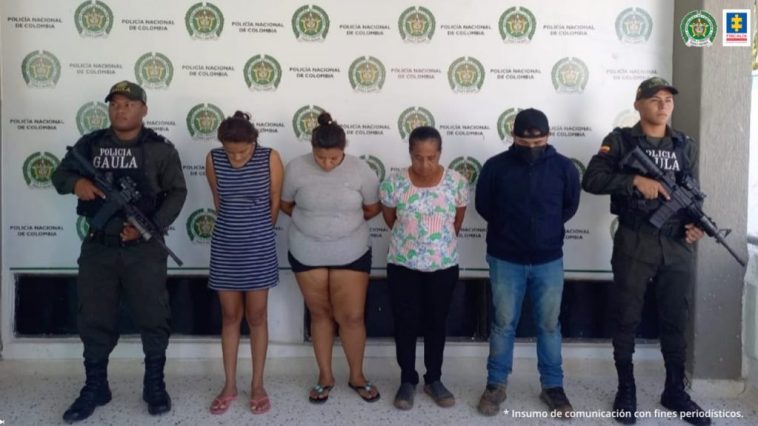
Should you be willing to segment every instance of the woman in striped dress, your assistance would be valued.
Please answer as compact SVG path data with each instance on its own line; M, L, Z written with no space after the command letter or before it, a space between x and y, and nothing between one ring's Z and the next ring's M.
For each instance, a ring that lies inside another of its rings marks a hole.
M273 227L278 216L283 172L283 166L277 151L257 145L258 132L250 121L250 115L237 111L233 117L226 118L219 127L217 135L223 147L211 150L206 159L206 175L212 192L217 215L211 245L209 288L218 291L222 312L222 347L225 376L225 386L209 407L212 414L224 413L237 395L236 380L236 368L241 322L244 315L250 328L253 371L250 395L250 409L256 415L270 410L270 403L263 385L263 371L268 343L267 312L268 289L278 284L278 266Z

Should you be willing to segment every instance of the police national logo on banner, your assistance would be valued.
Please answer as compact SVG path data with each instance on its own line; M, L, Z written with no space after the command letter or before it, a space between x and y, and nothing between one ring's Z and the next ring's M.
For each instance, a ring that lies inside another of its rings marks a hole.
M210 243L212 236L217 216L217 212L212 209L199 209L191 213L186 222L186 228L188 236L191 242L201 244L206 243Z
M450 66L448 72L448 78L450 85L454 92L461 93L477 93L482 87L485 75L484 67L479 61L472 57L462 57L455 60Z
M434 34L436 25L434 15L428 9L418 6L407 8L401 15L398 22L398 26L401 37L406 42L416 43L429 42Z
M365 161L369 166L376 174L380 182L384 180L386 175L386 171L384 166L382 162L377 157L370 155L361 155L360 158Z
M80 107L77 112L76 117L77 128L81 135L89 134L93 131L106 128L110 126L110 122L108 112L108 106L102 102L93 101L85 104Z
M305 5L296 10L292 18L292 26L294 34L299 41L322 41L325 39L329 29L329 18L326 12L321 8L315 5Z
M203 103L195 106L191 109L187 115L186 121L189 132L194 139L215 139L217 136L217 130L224 118L224 114L220 108L212 104L207 103Z
M560 60L552 67L552 80L556 91L560 93L582 93L584 90L588 81L589 73L587 66L579 58L568 57Z
M497 128L501 141L508 143L512 143L513 141L512 134L516 115L522 110L519 108L509 108L504 111L499 117L497 123Z
M258 55L251 57L246 63L243 71L246 84L252 91L261 90L266 91L275 90L278 86L281 80L282 72L279 62L272 56L264 55Z
M570 160L576 168L579 174L580 179L582 178L586 170L586 166L579 160L575 158L570 158Z
M188 32L193 39L208 40L215 40L219 38L224 26L224 18L220 9L216 6L207 2L202 2L192 5L185 14L185 24Z
M57 168L60 162L54 155L48 152L36 152L27 157L23 164L23 176L26 183L30 188L41 189L51 188L52 184L51 179L53 171Z
M499 27L501 36L504 42L519 43L524 43L528 42L533 38L536 28L536 19L530 10L523 7L511 7L502 14L499 20Z
M293 128L297 138L302 141L310 141L312 130L318 126L318 116L325 111L323 108L313 105L306 105L295 112L293 119Z
M54 54L47 51L35 51L28 54L22 62L22 75L28 87L41 88L52 88L56 86L61 74L61 68L60 63Z
M82 216L78 216L76 223L76 229L79 239L83 241L89 233L90 227L86 217Z
M90 37L94 38L103 37L107 37L113 26L114 17L112 12L108 5L100 1L91 0L85 2L78 6L75 12L74 19L77 30L82 37Z
M466 178L470 185L474 185L478 179L482 166L477 160L471 157L458 157L451 162L448 168L452 169L459 173Z
M632 7L624 10L617 16L615 24L616 33L618 38L621 42L633 44L646 42L652 33L653 21L650 15L643 9L636 7Z
M137 61L135 65L135 73L138 84L148 89L167 89L169 86L173 77L173 66L168 57L160 53L154 52L150 52L141 56Z
M406 139L415 128L422 126L427 126L434 127L435 123L434 118L430 111L422 107L409 107L400 114L398 121L398 128L402 139Z
M708 47L712 45L717 33L717 25L715 19L707 12L703 10L695 10L685 15L680 24L680 32L685 45L689 47Z
M631 127L635 125L639 119L639 113L634 110L628 109L618 113L614 119L613 123L613 127Z
M377 58L368 56L358 58L353 61L349 69L349 78L351 86L355 91L367 93L380 91L384 83L386 74L384 65Z

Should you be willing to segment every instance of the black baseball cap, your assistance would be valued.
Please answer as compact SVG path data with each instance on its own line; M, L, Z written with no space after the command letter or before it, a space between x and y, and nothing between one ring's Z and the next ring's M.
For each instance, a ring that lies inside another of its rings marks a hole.
M667 90L674 95L678 94L678 90L667 81L660 77L652 77L643 81L639 86L636 93L636 100L652 97L660 90Z
M514 123L513 132L514 136L525 138L537 138L547 136L549 133L549 125L548 120L545 114L537 109L529 108L521 111L516 115Z
M142 87L135 83L124 80L113 85L105 99L105 102L109 102L114 95L122 95L132 100L139 100L146 104L146 93Z

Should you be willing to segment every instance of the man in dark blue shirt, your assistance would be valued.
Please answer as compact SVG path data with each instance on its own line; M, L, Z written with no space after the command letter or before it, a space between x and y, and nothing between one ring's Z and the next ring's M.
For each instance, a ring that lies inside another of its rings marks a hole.
M524 298L528 292L536 317L538 366L542 388L541 399L558 415L565 417L573 409L563 389L563 379L559 317L564 280L563 255L564 225L577 211L580 195L579 173L572 162L548 144L549 128L547 117L539 110L527 109L517 113L512 134L514 141L508 150L489 159L482 169L476 188L476 209L487 222L487 258L492 292L493 314L491 325L487 386L477 407L481 414L494 415L500 412L500 405L506 398L506 383L512 368L514 340Z

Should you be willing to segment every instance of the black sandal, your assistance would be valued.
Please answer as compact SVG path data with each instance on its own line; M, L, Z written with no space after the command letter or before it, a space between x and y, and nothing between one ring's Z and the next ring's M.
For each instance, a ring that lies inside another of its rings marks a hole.
M380 399L380 394L378 390L372 383L368 382L362 386L356 386L348 382L348 386L356 392L364 401L369 402L374 402ZM371 393L372 389L376 391L373 397L365 396L359 392L362 390L367 393Z
M318 397L309 396L308 398L310 403L317 404L323 404L328 400L330 391L333 389L334 385L323 386L319 384L317 384L310 389L316 391Z

